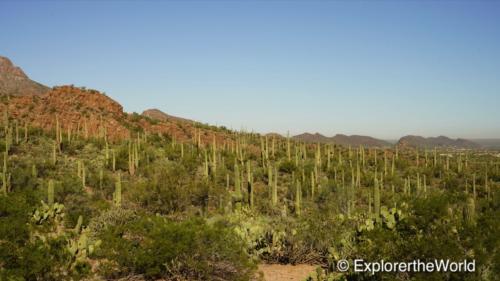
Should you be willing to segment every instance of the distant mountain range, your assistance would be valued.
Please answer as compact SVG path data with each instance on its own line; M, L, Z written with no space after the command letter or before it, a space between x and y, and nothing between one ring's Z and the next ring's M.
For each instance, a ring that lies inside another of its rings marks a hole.
M163 121L176 121L192 123L195 121L183 118L170 115L165 113L158 109L149 109L144 111L143 111L142 115L156 120Z
M452 139L444 136L432 137L427 138L420 136L408 135L400 139L396 145L400 147L416 147L423 148L446 147L455 148L476 149L481 147L481 145L472 141L460 138L456 139Z
M408 135L403 137L396 141L390 141L378 139L368 136L353 135L349 136L342 134L338 134L332 137L328 137L318 133L313 134L309 133L305 133L291 137L294 139L299 141L315 143L332 143L347 146L357 146L362 145L366 147L387 147L396 145L401 148L413 148L417 147L422 148L446 147L453 148L468 149L489 148L491 149L500 148L500 139L490 139L468 140L460 138L456 139L452 139L444 136L432 137L427 138L420 136Z
M8 58L0 56L0 95L4 94L11 95L36 95L46 93L50 88L32 80L24 73L22 69L14 65Z
M489 149L500 149L500 138L492 138L488 139L472 139L470 140L480 145L484 148Z
M0 56L0 95L11 95L10 102L0 104L0 111L8 110L9 114L24 118L26 122L49 129L54 128L55 116L58 116L59 121L67 126L66 130L84 130L97 133L105 129L110 137L125 138L129 137L129 128L141 128L152 132L167 133L174 136L178 139L190 139L197 132L191 120L166 114L158 109L146 109L139 120L123 111L122 106L117 102L95 90L66 86L50 88L32 80L24 73L22 69L16 66L7 58ZM402 148L409 147L429 148L438 147L447 147L473 149L481 148L500 149L500 139L479 139L475 140L453 139L444 136L424 138L426 137L407 135L396 141L389 141L378 139L369 136L337 134L331 138L318 133L313 134L305 133L291 137L298 141L314 143L332 143L345 146L388 147L395 145ZM215 134L220 139L228 137L207 129L203 136L208 141L212 140L209 134ZM155 123L147 122L147 117L159 121ZM266 136L282 137L280 134L271 133Z
M389 142L368 136L354 135L349 136L342 134L338 134L332 137L328 137L318 133L312 134L308 133L305 133L291 137L294 138L293 139L306 142L323 143L332 143L345 146L358 146L362 145L368 147L387 147L392 145Z

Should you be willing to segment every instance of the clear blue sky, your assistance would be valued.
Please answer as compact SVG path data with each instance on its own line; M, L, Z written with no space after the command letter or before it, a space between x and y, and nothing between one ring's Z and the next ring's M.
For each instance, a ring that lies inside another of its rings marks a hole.
M396 1L390 2L312 1L190 1L184 2L154 1L54 2L0 0L0 54L10 58L34 79L48 85L72 84L98 89L120 102L128 112L158 108L168 113L209 123L262 132L276 131L282 133L318 132L328 135L337 133L370 135L391 140L407 134L430 136L442 134L454 137L500 137L500 1L455 1Z

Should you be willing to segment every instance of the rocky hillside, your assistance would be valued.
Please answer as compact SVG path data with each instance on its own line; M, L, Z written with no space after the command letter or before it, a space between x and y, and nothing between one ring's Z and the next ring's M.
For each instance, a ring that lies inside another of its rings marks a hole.
M8 58L0 56L0 95L39 95L47 92L49 88L41 84L31 80L23 71L22 69L14 65Z
M367 136L353 135L349 136L341 134L338 134L332 137L327 137L321 134L317 133L313 134L308 133L305 133L292 137L297 140L306 142L325 143L333 143L346 146L358 146L362 145L366 147L383 147L390 146L390 143L382 140Z
M151 134L165 134L180 141L191 140L199 137L200 141L204 143L212 142L214 135L220 143L230 137L226 132L197 127L193 122L184 122L182 118L175 119L155 120L136 114L129 114L125 112L120 104L103 94L95 90L70 86L53 87L53 89L42 95L31 95L13 96L8 99L4 97L0 101L0 112L8 112L8 115L22 121L30 126L39 127L49 130L55 129L58 123L65 136L69 131L73 135L78 135L86 137L106 137L111 140L125 139L135 136L135 132L145 131Z
M459 138L457 139L452 139L445 136L431 137L426 138L421 136L408 135L403 137L398 141L397 146L404 148L407 147L432 148L437 147L445 147L467 149L474 149L482 147L474 142L464 139Z

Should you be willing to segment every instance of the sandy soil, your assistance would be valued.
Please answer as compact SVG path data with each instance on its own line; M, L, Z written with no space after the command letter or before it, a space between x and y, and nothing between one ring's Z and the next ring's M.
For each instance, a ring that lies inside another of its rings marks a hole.
M317 266L301 264L302 265L290 265L268 264L259 264L259 269L263 274L265 281L303 281L309 274L315 270Z

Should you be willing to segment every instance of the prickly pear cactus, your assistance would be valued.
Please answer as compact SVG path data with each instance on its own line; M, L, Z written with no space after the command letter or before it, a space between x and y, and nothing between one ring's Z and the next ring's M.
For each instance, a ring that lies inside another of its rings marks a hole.
M63 220L64 216L64 205L59 203L55 203L50 206L43 201L42 200L42 204L41 208L36 209L32 216L32 221L36 224L40 225L49 220L53 220L57 222L61 222Z
M242 207L241 211L233 213L226 217L229 219L229 223L233 226L234 232L246 243L246 250L254 259L258 259L260 256L268 254L278 255L284 248L286 233L285 229L275 229L267 218L255 215L249 207Z
M95 250L95 249L101 245L101 240L93 241L89 240L89 230L86 228L84 228L79 231L74 238L68 240L68 244L67 248L72 257L72 263L70 267L73 269L77 264L87 262L88 256L92 254ZM82 227L78 225L77 223L77 227Z
M403 210L395 208L387 208L386 206L382 206L380 212L380 217L367 219L358 226L358 232L370 231L374 229L378 226L384 227L391 230L395 229L396 225L406 217L404 214Z
M383 225L389 229L393 229L395 228L398 221L403 220L404 216L402 211L395 208L388 209L386 206L383 206L381 210L381 218Z
M51 239L57 239L62 238L67 240L67 249L72 258L68 265L68 267L72 270L79 264L86 262L88 258L101 243L100 239L95 241L89 238L89 229L82 227L83 221L83 217L79 216L76 226L72 229L65 229L63 221L64 215L64 205L57 203L55 203L50 206L42 201L42 205L41 208L37 209L32 216L32 221L35 226L33 229L32 234L33 239L38 239L46 243ZM48 232L46 227L36 227L41 225L51 226L50 227Z

